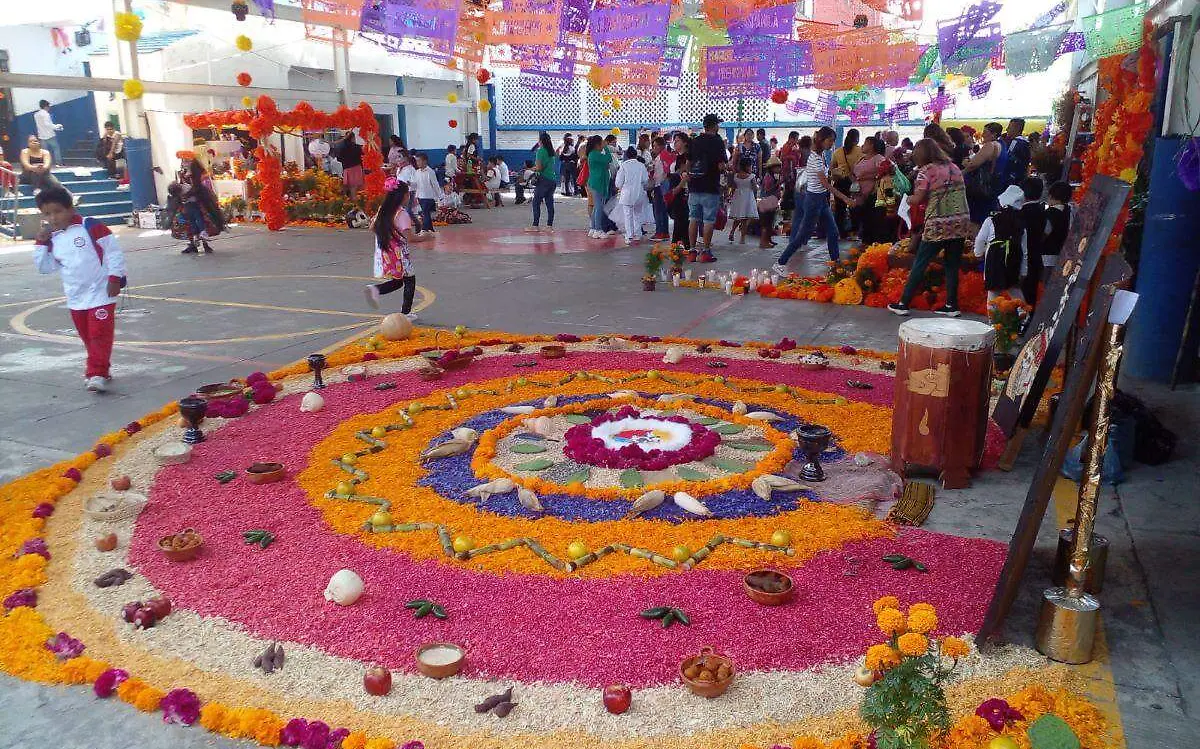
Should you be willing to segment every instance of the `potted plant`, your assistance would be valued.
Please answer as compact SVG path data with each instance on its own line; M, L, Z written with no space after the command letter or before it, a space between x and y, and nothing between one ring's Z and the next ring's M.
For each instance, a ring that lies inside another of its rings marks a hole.
M996 337L993 357L994 367L997 374L1006 374L1011 368L1015 361L1014 349L1032 309L1027 303L1013 298L1005 292L988 303L988 309L990 321L996 333Z
M646 252L644 260L644 265L645 273L642 278L643 288L644 291L655 291L656 277L663 263L663 258L659 251L652 249Z

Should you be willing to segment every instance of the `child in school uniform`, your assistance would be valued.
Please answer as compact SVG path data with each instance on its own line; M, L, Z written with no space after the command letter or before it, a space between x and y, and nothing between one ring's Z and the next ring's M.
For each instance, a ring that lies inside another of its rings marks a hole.
M531 186L535 175L534 164L533 160L525 160L523 169L518 173L515 184L516 197L515 201L518 205L526 202L525 190Z
M409 250L409 244L432 240L431 233L413 234L413 223L408 209L411 197L408 184L390 176L385 182L386 194L372 223L372 231L375 236L374 275L388 280L363 287L367 303L378 310L380 296L403 288L402 313L411 320L416 320L416 315L411 311L415 295L416 284L415 273Z
M1071 201L1073 190L1069 182L1059 181L1050 186L1047 194L1046 225L1046 235L1042 244L1042 262L1045 269L1051 269L1057 266L1060 254L1065 244L1072 217Z
M82 218L75 209L73 196L59 185L42 189L34 200L48 226L35 237L34 263L40 274L60 273L72 320L86 348L85 386L89 391L104 392L111 377L110 364L115 332L115 304L125 281L126 272L123 251L108 227L96 220Z
M1024 179L1020 185L1024 194L1024 201L1020 210L1026 233L1027 261L1028 270L1023 279L1022 288L1026 301L1035 308L1040 286L1043 279L1043 266L1042 259L1046 222L1046 207L1042 200L1045 185L1041 177L1029 176Z
M1024 191L1019 186L1011 185L999 197L1000 208L985 219L975 240L974 256L984 258L984 278L989 302L1005 292L1014 299L1025 300L1021 287L1022 279L1028 271L1026 233L1020 209L1024 202Z
M488 159L488 165L486 173L485 186L488 193L492 195L495 207L502 207L501 196L499 191L502 183L501 171L498 164L499 160L497 156Z

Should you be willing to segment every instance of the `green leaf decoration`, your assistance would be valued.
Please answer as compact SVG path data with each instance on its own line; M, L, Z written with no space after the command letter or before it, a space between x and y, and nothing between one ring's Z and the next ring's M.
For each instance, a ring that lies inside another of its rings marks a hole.
M542 453L548 450L546 446L532 442L523 441L512 445L509 449L511 452L519 454L533 454Z
M697 423L706 426L712 426L721 423L719 419L714 418L710 417L704 417L693 420Z
M725 442L726 446L739 450L755 452L768 452L772 450L772 446L760 443L746 442Z
M630 468L625 470L620 474L619 479L620 484L625 488L635 488L644 486L644 479L640 471L636 469Z
M590 469L584 468L573 473L565 477L561 482L562 484L585 483L590 479Z
M1032 723L1027 730L1027 734L1033 749L1079 749L1081 743L1068 724L1060 718L1052 714L1045 714Z
M527 471L531 472L542 471L555 465L555 462L544 458L541 458L515 465L513 469L520 471Z
M590 424L592 419L582 414L566 414L563 418L569 423L577 425Z
M677 466L675 470L680 479L688 481L705 481L711 479L710 475L701 471L685 466Z
M724 435L738 434L744 431L746 427L738 424L723 424L713 427L712 431Z
M705 461L706 464L714 467L729 473L743 473L751 469L752 465L744 462L718 457L712 457Z

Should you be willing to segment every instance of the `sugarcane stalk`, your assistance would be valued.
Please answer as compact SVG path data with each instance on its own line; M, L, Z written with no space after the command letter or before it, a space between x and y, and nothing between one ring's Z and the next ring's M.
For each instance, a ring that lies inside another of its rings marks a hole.
M444 552L449 556L454 557L455 553L450 535L445 526L439 525L437 529L438 537Z

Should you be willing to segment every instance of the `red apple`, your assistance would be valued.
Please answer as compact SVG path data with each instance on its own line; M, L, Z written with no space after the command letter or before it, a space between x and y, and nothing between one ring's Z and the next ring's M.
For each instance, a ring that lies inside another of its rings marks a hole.
M130 477L127 475L121 475L112 479L110 483L113 489L117 491L128 491L131 487L132 483Z
M122 616L125 622L132 623L136 614L142 607L142 602L138 601L125 604L122 609Z
M171 613L172 605L170 599L163 596L158 596L145 601L144 606L158 619L164 618Z
M612 685L607 687L603 691L603 703L607 711L613 714L621 714L628 710L632 701L632 694L629 687L622 685Z
M390 671L381 666L376 665L368 669L364 677L364 688L367 693L374 696L382 696L386 695L390 692L392 684L392 679Z

